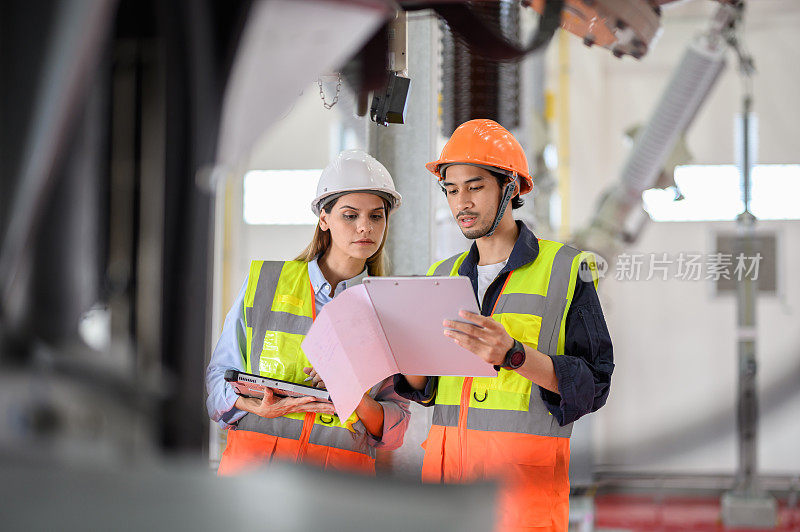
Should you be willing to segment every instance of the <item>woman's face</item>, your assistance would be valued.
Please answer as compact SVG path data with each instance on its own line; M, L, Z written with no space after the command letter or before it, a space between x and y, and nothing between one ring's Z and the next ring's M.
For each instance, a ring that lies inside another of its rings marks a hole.
M386 227L386 216L384 200L380 197L371 193L349 193L337 199L329 213L323 209L320 215L320 228L324 230L330 230L333 250L348 257L360 259L365 261L375 253L381 245Z

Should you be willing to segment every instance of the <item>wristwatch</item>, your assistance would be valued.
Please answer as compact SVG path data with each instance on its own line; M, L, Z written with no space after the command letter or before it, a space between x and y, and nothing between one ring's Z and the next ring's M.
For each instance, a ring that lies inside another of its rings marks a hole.
M511 349L507 352L501 365L494 365L494 369L498 371L502 368L511 370L515 370L523 365L526 359L526 355L523 344L514 338L514 343Z

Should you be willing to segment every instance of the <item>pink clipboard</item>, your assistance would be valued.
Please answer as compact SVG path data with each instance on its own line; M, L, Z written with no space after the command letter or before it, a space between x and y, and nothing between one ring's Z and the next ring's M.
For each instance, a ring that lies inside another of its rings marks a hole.
M480 314L472 286L467 277L367 277L363 282L381 326L400 373L419 375L479 376L494 377L498 374L492 366L474 354L459 346L443 334L443 319L465 321L457 315L461 309Z
M470 281L463 277L406 277L400 278L368 277L361 284L347 289L322 309L302 343L302 349L325 383L340 418L346 418L356 409L364 392L397 372L413 375L496 377L497 373L492 366L473 353L459 346L443 334L443 319L460 320L458 313L462 309L478 313L478 307Z

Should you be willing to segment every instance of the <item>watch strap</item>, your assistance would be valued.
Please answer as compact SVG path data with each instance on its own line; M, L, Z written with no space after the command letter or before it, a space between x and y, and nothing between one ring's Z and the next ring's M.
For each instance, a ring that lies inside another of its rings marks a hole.
M524 362L524 357L522 363L516 366L512 365L510 360L513 354L520 352L525 353L524 349L524 345L518 340L514 338L514 343L510 349L506 353L502 365L492 365L497 372L501 369L516 369L521 366Z

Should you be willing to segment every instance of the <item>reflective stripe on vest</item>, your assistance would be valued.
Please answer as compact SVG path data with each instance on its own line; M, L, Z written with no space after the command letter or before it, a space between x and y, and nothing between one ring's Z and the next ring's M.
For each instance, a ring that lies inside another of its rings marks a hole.
M493 309L492 317L502 323L512 337L548 355L563 355L565 319L574 291L578 269L583 262L591 260L591 255L552 241L540 240L538 257L531 263L510 272ZM562 427L547 409L538 392L531 382L513 371L501 369L497 378L473 378L469 394L469 405L465 428L475 430L522 433L543 436L570 437L572 424ZM433 424L453 427L458 426L464 381L464 377L440 377L433 416ZM456 275L468 253L464 253L434 264L429 271L429 275Z
M457 275L458 269L465 259L468 253L467 251L465 253L453 256L433 265L432 270L428 272L428 275L441 276L452 276Z
M244 314L248 347L242 358L247 372L291 382L303 384L306 376L302 369L311 365L300 346L313 321L315 314L315 299L309 276L307 263L300 261L272 262L265 261L252 261L244 301ZM375 450L364 441L363 434L366 429L354 413L344 424L337 416L315 415L309 438L310 443L358 452L375 458ZM238 429L252 431L290 439L299 439L303 431L305 413L293 413L282 417L269 419L247 413L238 423Z
M352 431L335 422L339 418L318 414L310 434L309 443L318 445L322 445L338 449L358 452L374 459L376 455L375 448L366 443L363 425L360 421L353 426L358 430ZM303 419L295 419L291 417L265 418L247 413L237 424L237 429L261 433L284 438L296 440L300 438L304 423Z

